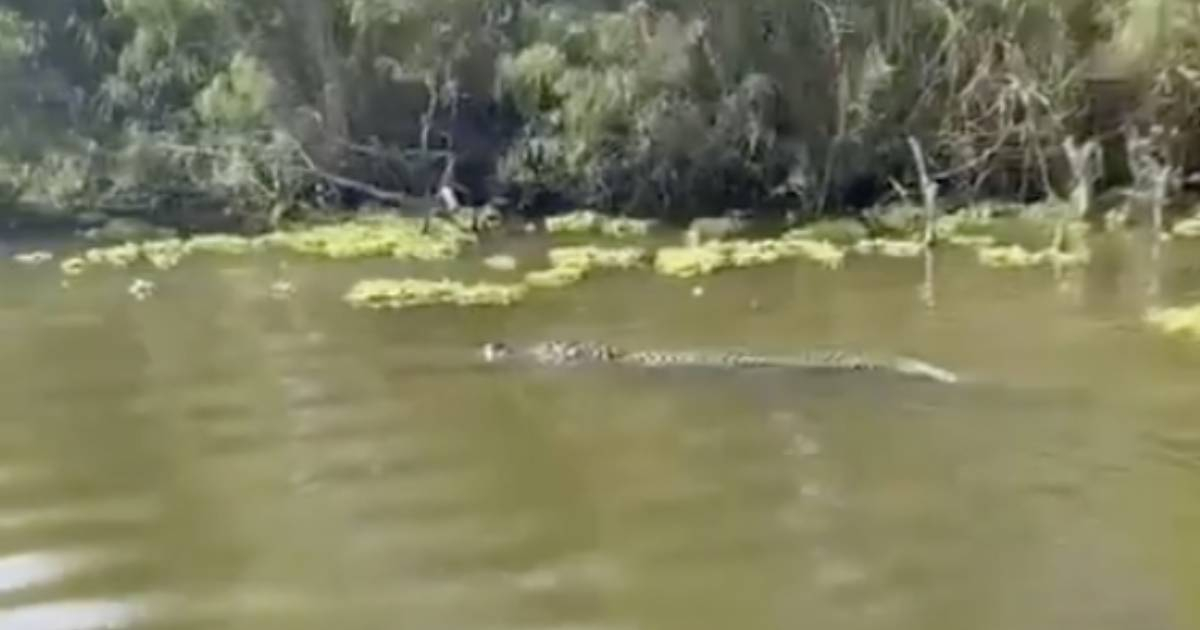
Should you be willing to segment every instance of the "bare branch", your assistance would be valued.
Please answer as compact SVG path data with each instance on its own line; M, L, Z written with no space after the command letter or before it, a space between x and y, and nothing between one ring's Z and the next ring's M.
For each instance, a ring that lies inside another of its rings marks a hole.
M923 243L926 247L932 246L936 239L937 203L937 185L930 177L926 165L924 154L917 139L910 135L907 140L917 166L925 212L925 227Z

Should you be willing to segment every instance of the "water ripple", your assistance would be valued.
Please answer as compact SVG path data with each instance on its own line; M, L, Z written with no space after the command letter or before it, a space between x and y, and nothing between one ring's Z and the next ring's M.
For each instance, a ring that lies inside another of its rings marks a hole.
M1193 472L1200 472L1200 431L1180 429L1169 433L1159 431L1146 433L1146 439L1155 457Z
M149 522L157 513L157 509L147 501L129 499L115 500L104 501L83 501L39 507L14 508L0 509L0 530L37 530L68 525L85 525L93 527L103 524L132 525Z
M0 630L117 630L141 625L148 620L149 610L145 604L134 601L108 600L65 600L56 602L40 603L0 610Z
M0 557L0 594L30 589L62 581L94 565L98 558L95 553L79 552L60 552L40 551Z

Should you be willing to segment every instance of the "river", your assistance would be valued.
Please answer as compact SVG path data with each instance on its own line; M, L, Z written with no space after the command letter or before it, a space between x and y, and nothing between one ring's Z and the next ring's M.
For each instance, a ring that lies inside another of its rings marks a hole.
M63 287L56 267L0 266L0 630L123 628L564 629L1179 629L1200 626L1200 348L1158 336L1139 322L1147 305L1200 301L1200 248L1177 242L1154 267L1128 242L1100 246L1092 266L1073 272L991 270L952 250L931 263L856 257L836 272L799 261L687 281L616 272L506 308L371 311L350 309L339 298L356 278L380 275L454 273L469 263L413 267L385 261L325 263L250 257L190 259L171 272L142 274L156 281L155 295L138 302L125 291L135 272L92 271ZM489 338L522 341L563 337L601 340L631 348L745 348L777 354L825 346L916 356L970 376L959 387L874 376L534 368L480 365L474 349ZM296 291L282 300L267 289L282 278Z

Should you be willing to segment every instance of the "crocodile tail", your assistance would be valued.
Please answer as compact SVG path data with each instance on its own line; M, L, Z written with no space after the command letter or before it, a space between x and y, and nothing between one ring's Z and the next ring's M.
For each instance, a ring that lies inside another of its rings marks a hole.
M896 371L904 374L923 377L945 383L957 383L961 380L958 375L948 370L917 359L902 357L895 360L892 366Z

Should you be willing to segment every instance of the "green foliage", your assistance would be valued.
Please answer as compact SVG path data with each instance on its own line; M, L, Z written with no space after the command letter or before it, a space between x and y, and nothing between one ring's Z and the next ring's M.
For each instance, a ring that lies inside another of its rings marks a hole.
M128 34L120 46L115 71L105 78L102 93L107 108L114 113L125 113L156 122L172 116L189 104L197 91L209 83L215 73L220 72L237 49L231 39L236 35L222 24L229 6L218 0L107 0L108 19L123 26Z
M536 41L502 62L504 86L520 112L530 120L525 137L510 150L500 172L520 183L554 182L586 203L612 207L616 203L646 210L709 197L711 192L730 182L764 190L768 182L763 174L779 156L772 153L775 85L764 75L749 75L729 94L700 92L704 67L696 61L700 51L682 18L669 12L654 12L639 4L623 11L597 13L578 18L570 29L542 28L547 41ZM561 14L550 8L538 17L547 23L562 20Z
M911 189L916 179L905 137L918 138L938 183L964 194L1035 198L1055 193L1064 138L1112 132L1090 126L1095 76L1120 83L1133 95L1122 116L1136 112L1172 131L1163 150L1186 171L1200 168L1200 5L1176 0L906 0L601 2L490 0L113 0L90 2L11 2L0 15L0 205L83 213L101 209L176 215L231 212L259 224L308 199L330 173L388 190L424 195L438 178L422 165L451 153L478 161L521 191L551 191L584 206L692 218L730 207L798 206L823 212L852 201L852 189L864 178ZM869 226L873 232L895 235L910 233L904 224Z
M14 11L8 9L0 8L0 69L10 68L35 52L40 45L40 38L36 28Z
M219 128L247 129L261 128L266 122L272 79L259 62L244 53L238 53L231 61L227 70L216 75L213 79L196 97L196 109L202 121Z
M508 56L501 60L500 71L508 92L521 113L527 116L535 116L554 109L561 104L562 97L558 84L564 77L568 68L566 55L556 46L545 43L537 43L522 50L514 56Z
M10 180L17 202L52 212L74 210L94 205L98 192L99 157L90 148L78 147L73 150L65 148L46 152L40 160L25 162L16 179Z

